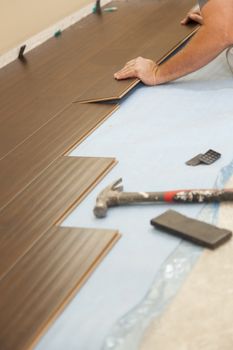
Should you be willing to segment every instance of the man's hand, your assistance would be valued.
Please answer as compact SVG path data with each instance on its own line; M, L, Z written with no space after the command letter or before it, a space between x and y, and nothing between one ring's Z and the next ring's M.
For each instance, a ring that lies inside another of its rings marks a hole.
M156 74L158 67L158 66L154 61L140 57L137 58L132 60L126 63L126 64L121 70L114 74L115 79L119 80L123 79L132 78L138 78L146 85L156 85Z
M202 25L203 23L203 18L201 14L199 6L196 6L190 10L186 16L181 22L181 24L185 25L192 21L196 22Z

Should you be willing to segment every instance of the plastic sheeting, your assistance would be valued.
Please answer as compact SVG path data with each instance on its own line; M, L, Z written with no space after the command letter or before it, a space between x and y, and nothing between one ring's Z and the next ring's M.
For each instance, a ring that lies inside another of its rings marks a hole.
M182 287L180 292L171 304L160 317L152 322L146 331L139 347L140 350L158 350L169 349L178 350L182 349L217 350L221 349L228 350L232 350L233 338L232 316L233 302L233 282L232 278L233 270L233 240L232 240L215 251L205 251L195 265L194 268ZM221 203L219 212L218 225L233 230L232 203ZM232 189L233 185L233 177L226 186Z

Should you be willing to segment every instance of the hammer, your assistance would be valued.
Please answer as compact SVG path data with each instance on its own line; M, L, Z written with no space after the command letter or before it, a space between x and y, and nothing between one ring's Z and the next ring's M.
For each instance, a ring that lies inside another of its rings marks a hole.
M210 202L233 201L233 189L224 189L220 190L216 189L178 190L162 192L123 192L122 180L121 178L111 184L101 191L96 200L96 204L94 208L94 213L97 218L102 218L106 216L108 208L121 205L136 203L161 202L180 203L199 203Z

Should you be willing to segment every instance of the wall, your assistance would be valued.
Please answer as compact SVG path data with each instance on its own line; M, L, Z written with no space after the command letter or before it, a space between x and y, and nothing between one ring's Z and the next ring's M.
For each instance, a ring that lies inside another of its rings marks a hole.
M29 38L49 27L65 17L70 15L94 1L90 0L0 0L0 55L19 45Z

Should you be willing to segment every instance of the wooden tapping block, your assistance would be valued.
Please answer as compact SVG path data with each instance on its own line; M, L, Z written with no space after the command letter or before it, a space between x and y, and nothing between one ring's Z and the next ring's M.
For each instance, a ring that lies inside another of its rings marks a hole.
M37 177L56 159L69 151L78 144L118 108L118 105L95 105L97 104L89 105L72 104L72 105L54 118L40 129L16 149L0 161L0 209L6 206L12 200ZM19 132L15 129L14 133Z
M61 157L57 160L49 167L11 203L1 211L0 216L0 281L18 261L35 243L50 227L59 222L79 204L91 190L115 164L115 159L110 158Z
M51 324L77 292L100 262L120 237L118 231L76 228L67 228L53 227L42 236L33 247L29 250L0 283L0 348L3 350L20 350L31 349Z
M157 228L161 230L176 236L187 240L199 245L206 247L210 249L214 249L218 247L228 241L232 236L232 232L228 230L216 227L216 226L185 216L173 210L167 210L166 212L151 220L151 224Z

